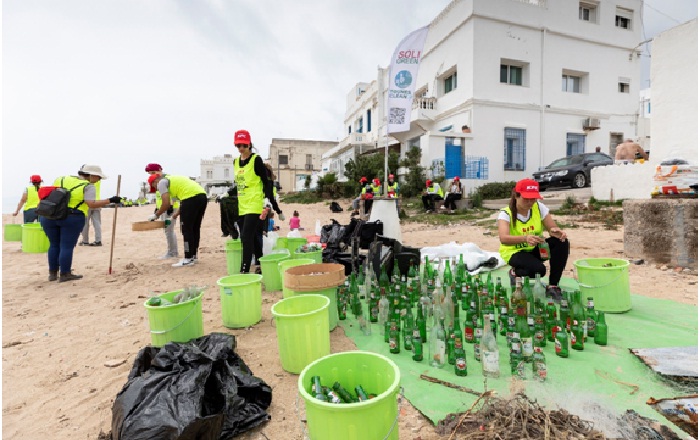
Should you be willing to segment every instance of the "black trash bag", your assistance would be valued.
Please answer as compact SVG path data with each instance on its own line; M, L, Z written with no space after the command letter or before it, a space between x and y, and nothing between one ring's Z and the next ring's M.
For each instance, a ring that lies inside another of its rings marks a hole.
M185 343L169 343L161 348L147 346L139 352L128 377L128 381L116 397L112 410L112 440L226 440L271 419L266 410L272 401L272 390L264 381L256 377L234 350L236 344L234 336L221 333L214 333Z

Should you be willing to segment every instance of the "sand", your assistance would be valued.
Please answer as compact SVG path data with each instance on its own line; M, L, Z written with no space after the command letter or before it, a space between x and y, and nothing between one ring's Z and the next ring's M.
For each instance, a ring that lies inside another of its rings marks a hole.
M84 275L83 280L64 283L49 282L46 255L22 253L20 242L3 242L2 279L3 437L9 439L50 439L57 440L94 439L111 430L112 406L115 396L122 388L138 351L150 343L149 326L143 302L153 294L176 290L189 285L206 285L203 310L205 332L226 332L236 336L240 355L254 372L272 387L271 421L239 437L243 439L302 439L302 426L296 408L304 403L297 400L297 376L286 372L281 367L270 307L283 296L281 292L263 293L263 317L260 323L249 329L231 330L222 326L219 292L215 282L226 274L225 239L220 236L218 204L210 203L204 220L199 265L173 269L173 260L158 260L166 251L165 237L161 231L131 232L131 222L146 220L153 207L118 208L111 276L109 271L114 209L103 209L103 247L76 247L74 255L73 272ZM697 272L647 263L629 267L631 293L658 298L665 298L697 306ZM433 246L453 241L474 243L484 250L496 251L499 243L494 233L470 223L436 227L412 223L402 226L403 244L416 247ZM587 223L567 231L571 242L571 254L564 276L573 276L573 262L579 258L639 258L623 253L623 228L610 232L601 226ZM403 401L399 423L400 439L440 439L430 422L408 403ZM347 225L350 213L333 214L324 203L313 205L282 204L288 216L296 209L300 211L305 234L313 234L316 219L327 225L332 217ZM339 327L331 333L331 352L341 352L356 348ZM3 225L17 219L9 215L3 215ZM281 233L285 236L289 229L284 222ZM343 208L350 203L341 201ZM178 238L181 253L182 240Z

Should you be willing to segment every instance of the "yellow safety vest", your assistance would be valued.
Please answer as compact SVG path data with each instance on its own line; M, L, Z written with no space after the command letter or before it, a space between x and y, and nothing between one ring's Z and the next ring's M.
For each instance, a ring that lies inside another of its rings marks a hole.
M163 177L169 181L168 193L171 200L175 198L181 201L195 196L199 194L206 194L206 192L199 184L188 177L184 176L163 175Z
M247 164L243 168L239 165L241 157L234 159L234 177L238 188L239 215L254 214L262 214L263 205L263 188L262 181L259 176L255 173L254 164L257 154L252 154Z
M39 202L38 192L38 188L33 185L27 186L27 199L25 203L24 210L32 209L37 207Z
M441 186L438 184L433 184L432 186L427 188L427 193L432 194L436 194L443 198L444 194L444 193ZM436 190L437 187L437 192Z
M509 225L509 234L518 236L531 235L536 235L541 236L543 231L543 223L538 203L534 203L531 210L530 217L527 222L523 222L516 217L515 226L510 220ZM522 251L532 251L536 246L531 246L526 243L519 243L514 245L501 244L499 248L499 253L507 264L514 253ZM512 220L512 214L509 206L501 210L507 213Z
M61 187L70 190L70 198L68 204L68 208L77 209L83 212L87 217L88 207L84 202L84 187L88 185L88 181L79 178L75 176L65 176L57 178L54 182L54 186Z

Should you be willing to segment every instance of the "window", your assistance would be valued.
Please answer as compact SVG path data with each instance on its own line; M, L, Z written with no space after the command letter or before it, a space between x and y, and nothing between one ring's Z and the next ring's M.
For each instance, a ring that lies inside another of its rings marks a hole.
M619 78L618 83L618 92L621 93L630 93L630 79L628 78Z
M465 158L465 178L467 179L488 180L488 171L489 161L487 157L484 157L467 155Z
M367 109L366 113L367 123L367 132L371 132L371 109Z
M527 86L528 82L527 73L528 75L528 64L520 61L501 59L500 66L500 83L523 86Z
M444 94L446 94L452 91L457 88L457 72L455 72L443 79L444 87Z
M229 170L230 169L226 168L224 170L224 176L225 178L229 178Z
M562 91L566 92L575 93L581 93L581 78L577 76L569 75L562 75Z
M615 21L615 25L617 28L630 30L632 27L632 19L633 11L628 9L617 7L616 10Z
M588 22L593 23L597 23L597 4L585 2L579 2L579 20Z
M522 129L506 127L504 134L504 170L524 170L526 165L525 157L526 145L526 130Z
M566 146L566 152L567 156L575 155L584 153L585 149L585 144L586 136L582 134L567 133Z
M285 155L280 154L279 157L279 161L278 165L288 165L288 155L285 154Z
M213 179L213 171L209 170L210 171L206 171L206 178L209 180Z
M309 170L309 169L313 170L313 167L312 154L306 154L306 169Z
M350 126L348 126L348 134L351 134L352 132L352 127Z
M363 120L364 119L360 118L355 122L356 128L356 132L358 133L362 133L363 131Z

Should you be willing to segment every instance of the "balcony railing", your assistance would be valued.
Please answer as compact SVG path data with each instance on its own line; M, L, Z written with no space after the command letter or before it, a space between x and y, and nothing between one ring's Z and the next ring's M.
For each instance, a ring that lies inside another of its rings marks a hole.
M437 102L437 98L433 97L415 97L413 101L412 108L414 109L418 109L435 110Z

